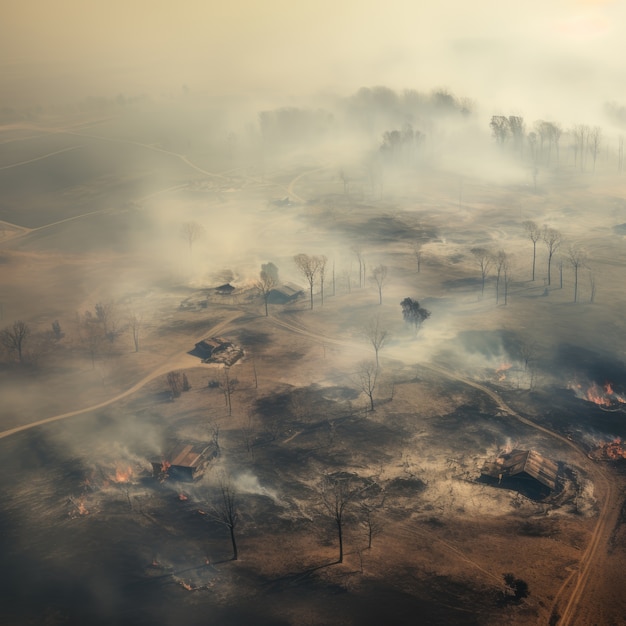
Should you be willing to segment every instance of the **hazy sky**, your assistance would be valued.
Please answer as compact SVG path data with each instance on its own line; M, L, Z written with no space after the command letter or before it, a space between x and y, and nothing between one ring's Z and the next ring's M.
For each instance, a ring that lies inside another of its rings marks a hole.
M318 0L308 3L283 0L237 0L208 2L204 0L23 0L2 0L4 5L0 34L1 76L8 99L23 93L41 100L71 91L79 95L175 91L186 83L191 89L228 93L275 93L284 97L332 90L347 93L363 85L385 84L397 88L410 87L425 90L440 86L495 106L551 116L566 106L585 111L591 102L626 101L623 82L624 34L626 3L613 0L472 0L440 0L431 3L412 0Z

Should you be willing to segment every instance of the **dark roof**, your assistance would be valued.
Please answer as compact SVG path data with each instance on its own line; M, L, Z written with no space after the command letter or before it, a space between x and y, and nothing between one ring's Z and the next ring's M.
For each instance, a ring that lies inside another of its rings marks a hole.
M213 445L188 443L178 443L167 451L167 453L163 455L163 459L173 466L196 468L205 460Z
M500 478L517 476L521 474L525 474L535 479L542 484L552 490L556 488L556 482L558 470L558 465L554 462L545 458L537 452L533 450L514 450L509 453L502 453L495 461L485 463L481 473L496 478Z
M230 293L235 290L235 287L230 284L231 283L227 283L222 285L215 288L215 291L219 293L225 294Z

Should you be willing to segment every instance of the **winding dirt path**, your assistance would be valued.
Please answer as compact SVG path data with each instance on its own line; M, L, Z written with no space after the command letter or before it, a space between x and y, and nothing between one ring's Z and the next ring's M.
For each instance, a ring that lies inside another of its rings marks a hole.
M172 369L176 369L177 365L183 360L188 361L188 354L189 346L209 335L218 335L223 332L225 328L243 314L239 312L232 312L227 318L204 332L194 340L190 340L184 350L169 357L159 366L146 375L131 387L115 396L97 404L46 418L0 432L0 439L40 426L63 420L108 406L133 394L157 377L165 374ZM182 365L187 366L188 362Z

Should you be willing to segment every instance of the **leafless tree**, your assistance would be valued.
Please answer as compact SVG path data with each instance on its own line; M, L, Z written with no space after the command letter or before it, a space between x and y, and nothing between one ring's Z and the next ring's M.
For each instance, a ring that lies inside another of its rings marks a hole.
M363 361L357 366L356 377L356 381L361 391L368 397L371 411L375 411L374 394L376 387L379 373L379 369L377 365L374 361Z
M214 504L211 505L207 513L209 518L227 527L229 531L233 553L232 560L238 560L238 549L236 539L235 531L239 523L239 519L238 494L229 477L224 475L220 478L219 485L219 493Z
M344 526L348 509L368 486L356 483L352 477L343 475L335 476L325 475L322 479L318 489L322 510L333 522L337 531L338 545L338 556L337 563L342 563L344 555Z
M341 180L343 184L344 192L345 195L349 195L349 179L347 175L346 174L344 169L341 169L339 173L339 177Z
M135 352L139 352L139 343L140 333L143 326L143 314L133 310L128 312L126 320L127 320L128 328L131 334L133 341Z
M593 171L595 172L597 158L600 148L602 133L600 127L596 126L589 130L587 138L589 151L591 153L593 161Z
M507 256L504 260L502 267L503 276L504 282L504 303L505 307L508 303L508 299L509 289L512 279L511 268L511 262L510 257Z
M577 303L578 287L578 279L579 269L586 267L586 253L581 247L576 244L573 244L568 247L567 256L569 263L574 271L574 303Z
M52 322L52 334L55 340L58 341L64 336L64 333L62 332L60 324L58 320L56 320Z
M359 265L359 287L363 287L364 269L363 270L364 263L362 251L360 246L353 246L351 249L357 258Z
M423 248L421 242L413 242L413 252L415 259L417 267L417 273L420 273L421 269L421 265L423 253Z
M19 363L23 363L25 355L25 346L27 339L31 333L29 326L21 320L16 320L12 325L7 327L0 331L0 343L11 353L15 354Z
M96 357L102 352L105 337L103 333L102 326L98 320L90 311L86 311L83 315L77 312L76 320L78 335L80 343L85 347L91 358L92 364L92 368L95 368Z
M299 271L304 275L309 284L310 294L310 308L313 309L313 288L320 269L320 257L303 254L294 255L294 262Z
M542 238L548 250L548 285L551 285L551 263L554 255L560 247L562 242L562 238L561 234L558 230L544 226L542 232Z
M217 457L221 455L221 449L219 441L220 429L220 425L218 421L210 419L208 423L208 428L211 440L215 448L216 453Z
M501 249L497 253L493 255L493 259L492 261L495 267L496 271L496 304L499 303L499 290L501 277L506 264L507 264L508 257L505 251Z
M379 535L383 529L383 525L380 516L380 512L384 505L384 494L382 497L370 498L365 498L359 505L359 509L361 522L366 531L368 542L367 549L371 549L373 538Z
M187 243L189 248L189 253L191 257L193 244L205 233L204 229L201 225L194 221L190 221L183 224L181 228L181 235Z
M595 275L590 270L589 274L590 284L590 303L594 303L595 301L597 285L596 284Z
M385 281L387 277L388 270L387 266L380 264L373 269L371 278L373 282L377 285L379 296L379 305L383 304L382 303L382 291Z
M230 378L230 369L227 365L224 368L224 376L222 381L219 381L219 386L222 391L224 395L226 407L228 411L228 415L231 416L232 414L232 395L239 380Z
M277 286L277 282L274 276L262 269L260 273L260 279L255 284L255 288L262 297L264 301L265 309L265 316L269 316L268 302L271 291Z
M470 251L479 267L481 272L481 277L482 281L481 286L481 296L484 295L485 281L492 264L492 255L487 249L480 247L474 247Z
M377 315L368 321L364 328L364 335L374 348L375 354L376 366L379 367L379 351L382 349L389 338L388 330L381 327L380 317Z
M529 238L533 244L533 251L532 274L532 280L535 280L536 252L536 245L542 235L542 231L534 221L528 220L523 222L523 226Z
M324 286L325 276L327 261L327 256L322 255L317 257L318 261L318 270L320 286L321 306L323 306L324 300Z
M526 339L521 342L519 349L521 359L524 365L524 371L527 371L529 367L534 361L536 357L537 351L539 346L538 342L532 339Z

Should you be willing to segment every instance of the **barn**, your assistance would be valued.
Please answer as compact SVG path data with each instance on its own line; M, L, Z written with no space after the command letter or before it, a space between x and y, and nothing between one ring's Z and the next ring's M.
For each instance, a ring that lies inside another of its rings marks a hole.
M547 495L557 488L558 464L544 457L536 451L515 449L509 452L501 453L495 460L486 462L481 471L481 476L489 482L497 481L498 485L517 490L528 495Z
M154 477L163 480L168 479L186 482L190 482L200 478L211 460L217 456L217 449L213 444L176 442L172 444L160 460L155 460L151 462Z

